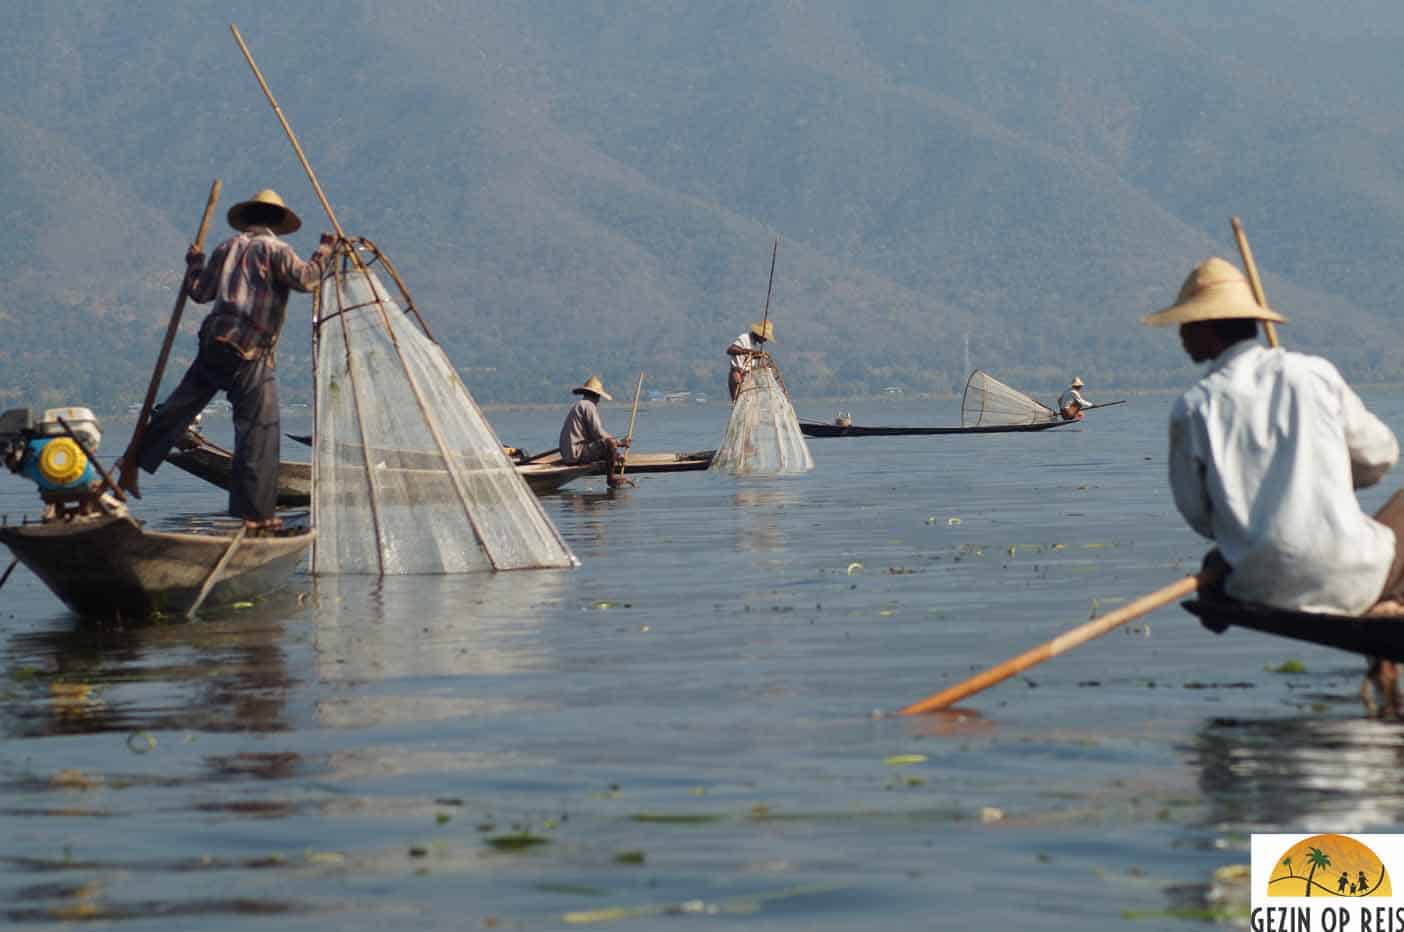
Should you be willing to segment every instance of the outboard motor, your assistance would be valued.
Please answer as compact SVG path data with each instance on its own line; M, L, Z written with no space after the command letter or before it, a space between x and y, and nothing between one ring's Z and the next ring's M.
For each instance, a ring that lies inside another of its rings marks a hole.
M98 508L97 499L101 491L101 478L84 450L95 452L101 439L97 421L91 410L83 407L65 407L46 410L37 424L28 409L13 409L0 414L0 461L10 470L35 482L47 506L45 518L59 517L65 504L77 503L83 513L90 513ZM59 422L60 418L67 422L72 437Z

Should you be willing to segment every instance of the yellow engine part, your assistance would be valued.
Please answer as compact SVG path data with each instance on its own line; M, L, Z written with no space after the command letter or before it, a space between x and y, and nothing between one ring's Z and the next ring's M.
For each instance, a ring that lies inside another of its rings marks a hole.
M38 464L41 475L49 482L55 485L66 485L78 479L84 472L87 466L87 459L78 445L69 437L59 437L47 443L40 452Z

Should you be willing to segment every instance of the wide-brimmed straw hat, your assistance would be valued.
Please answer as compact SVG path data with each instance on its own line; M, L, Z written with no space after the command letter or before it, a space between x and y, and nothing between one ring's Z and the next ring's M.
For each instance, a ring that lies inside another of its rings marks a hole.
M578 394L591 393L595 394L606 400L613 400L612 396L605 391L601 381L597 376L591 375L582 386L572 389L572 393Z
M1142 317L1142 323L1151 326L1172 326L1201 321L1228 319L1252 319L1284 324L1287 319L1276 312L1257 303L1247 279L1237 267L1219 257L1211 257L1198 264L1184 281L1174 305Z
M768 342L774 341L774 329L773 322L767 321L760 323L753 323L750 328L750 332L753 336Z
M274 233L285 234L297 231L301 226L301 220L295 212L288 208L281 197L271 189L263 189L248 200L236 204L228 209L227 218L229 225L235 229L243 231L253 226L268 226ZM266 212L269 207L278 208L282 213L282 219L275 223L261 223L249 217L250 213L256 214Z
M1074 377L1070 384L1072 388L1079 388L1084 387L1084 381L1079 377Z

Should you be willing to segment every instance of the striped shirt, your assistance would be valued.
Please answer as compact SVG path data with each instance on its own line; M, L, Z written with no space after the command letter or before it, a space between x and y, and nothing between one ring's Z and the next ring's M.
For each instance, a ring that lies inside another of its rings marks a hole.
M306 263L298 258L292 246L279 239L266 227L253 227L219 244L203 269L193 272L189 288L189 298L198 303L216 302L201 327L201 342L214 341L230 344L246 359L256 359L272 353L284 322L290 290L310 292L326 273L331 244L321 244Z

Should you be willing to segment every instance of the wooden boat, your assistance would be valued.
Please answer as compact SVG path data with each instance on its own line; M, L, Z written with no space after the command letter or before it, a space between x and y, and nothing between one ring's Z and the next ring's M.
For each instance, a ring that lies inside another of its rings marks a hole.
M89 618L141 620L155 614L185 614L198 600L208 581L202 608L251 600L282 588L304 558L315 537L315 530L302 530L274 537L244 537L230 553L234 535L153 531L126 515L100 515L34 523L0 526L0 541L74 612Z
M837 437L904 436L921 435L976 434L1041 431L1077 423L1076 421L1050 420L1017 425L988 425L964 427L912 427L890 426L866 426L808 421L801 421L800 427L804 436L820 438Z
M1206 627L1217 633L1234 626L1339 649L1370 657L1379 657L1404 662L1404 618L1346 616L1285 610L1254 603L1240 602L1220 596L1203 596L1180 604L1189 612L1197 616Z
M229 489L232 473L232 452L212 442L196 431L192 431L166 456L166 461L195 476L223 489ZM279 461L277 476L277 508L307 507L311 500L311 463Z
M561 462L558 450L546 454L518 466L518 471L538 495L547 494L557 491L567 483L579 477L594 475L602 476L606 474L605 465L601 462L584 465L566 465ZM644 453L626 452L625 476L707 470L716 451L709 450L692 453Z
M232 474L232 453L194 431L185 442L168 454L167 461L187 472L226 490ZM552 494L577 478L592 475L605 475L603 464L568 466L561 463L558 451L552 451L518 465L518 472L536 495ZM714 450L692 453L627 453L626 474L642 474L702 470L709 467ZM277 484L277 507L306 507L311 501L312 468L310 463L282 461L278 465Z

